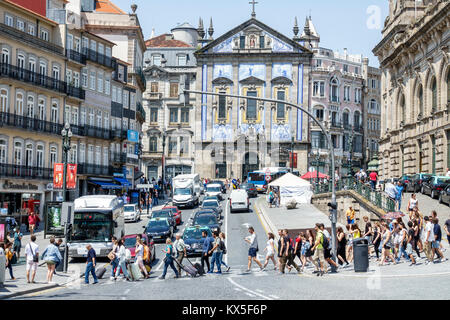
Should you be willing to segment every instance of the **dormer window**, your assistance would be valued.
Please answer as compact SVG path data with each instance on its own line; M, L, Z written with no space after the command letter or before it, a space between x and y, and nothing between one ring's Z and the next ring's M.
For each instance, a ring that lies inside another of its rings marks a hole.
M153 65L157 66L161 66L161 55L155 55L153 56L152 57L152 61Z
M187 64L187 55L178 55L178 66L186 66Z
M245 36L241 36L240 39L240 49L245 49Z

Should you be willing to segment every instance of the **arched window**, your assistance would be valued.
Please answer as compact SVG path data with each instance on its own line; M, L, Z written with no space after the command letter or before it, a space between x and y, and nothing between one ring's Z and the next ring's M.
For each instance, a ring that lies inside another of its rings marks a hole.
M332 78L330 82L330 97L332 102L339 102L339 95L338 82L336 78Z
M39 98L38 103L38 116L39 120L45 120L45 100L43 98Z
M7 143L5 139L0 139L0 163L5 164L7 161Z
M30 143L29 142L26 146L25 151L26 151L25 158L25 165L28 167L32 167L33 165L33 145Z
M26 116L30 118L33 118L34 116L34 105L35 101L33 96L28 96L27 103L27 111Z
M55 163L57 162L57 148L55 146L51 146L50 149L50 168L53 168Z
M10 64L10 54L8 49L4 48L2 49L2 53L1 60L2 64L6 64L6 65Z
M44 146L42 145L38 145L36 151L36 165L37 167L42 168L44 165Z
M405 124L406 119L405 102L405 98L403 94L402 94L400 98L400 104L399 102L400 110L400 118L402 123Z
M354 126L355 130L359 130L361 118L360 116L360 112L359 111L355 111L354 116Z
M17 93L16 96L16 103L15 114L19 116L23 116L23 105L24 103L23 98L23 94L21 93Z
M418 95L418 109L419 115L421 118L424 114L423 109L423 89L422 85L419 86Z
M149 152L157 152L157 137L153 136L152 135L149 139Z
M343 123L344 129L349 129L350 125L350 115L348 110L344 110L343 115Z
M432 112L435 112L437 109L438 102L437 95L437 86L436 79L434 76L431 83L432 102Z
M0 89L0 112L8 113L9 112L8 97L8 91L5 89Z

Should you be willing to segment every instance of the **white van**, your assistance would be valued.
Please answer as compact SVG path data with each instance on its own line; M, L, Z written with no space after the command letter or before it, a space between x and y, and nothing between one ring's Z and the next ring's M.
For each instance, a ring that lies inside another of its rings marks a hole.
M173 193L172 201L174 206L181 207L194 207L199 204L199 199L201 191L201 184L199 174L185 174L176 176L172 181Z
M234 191L233 189L229 197L230 205L230 212L238 211L240 210L249 212L250 210L250 206L249 199L248 195L246 191L242 189L235 189Z
M217 196L219 200L222 200L222 189L220 184L207 184L206 189L206 196Z

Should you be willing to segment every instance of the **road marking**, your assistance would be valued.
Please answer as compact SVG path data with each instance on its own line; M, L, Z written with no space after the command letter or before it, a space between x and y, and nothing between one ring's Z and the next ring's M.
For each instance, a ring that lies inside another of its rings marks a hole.
M230 278L227 279L235 286L243 290L244 291L255 295L266 300L273 300L273 298L263 295L257 292L251 290L243 286L238 284Z
M275 299L279 299L281 298L275 295L268 295L271 297Z
M246 292L245 293L245 294L251 297L255 297L256 296L250 293Z

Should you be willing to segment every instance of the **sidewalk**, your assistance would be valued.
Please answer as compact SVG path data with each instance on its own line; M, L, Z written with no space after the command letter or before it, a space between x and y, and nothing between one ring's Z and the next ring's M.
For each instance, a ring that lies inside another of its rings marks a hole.
M22 243L22 247L20 255L20 259L17 264L13 265L13 273L16 279L17 280L10 280L9 271L7 268L5 271L5 280L4 287L0 287L0 300L44 290L45 290L66 284L74 279L74 275L58 272L53 277L54 284L50 284L46 283L47 271L47 267L44 261L39 262L35 280L36 284L27 283L26 276L26 264L25 247L30 241L30 234L28 233L23 235ZM39 247L39 252L42 253L49 244L50 235L44 239L44 231L35 232L37 238L36 243Z
M255 202L255 209L261 216L262 223L267 225L266 232L273 232L278 242L278 229L288 229L291 237L297 236L298 231L304 231L307 229L314 229L315 223L324 223L326 228L331 227L331 222L327 216L312 205L298 205L297 209L288 210L285 208L269 208L268 204L264 197L260 197ZM416 259L418 265L410 267L408 262L403 257L399 264L388 263L383 266L379 266L374 253L369 260L369 270L365 273L354 273L353 262L345 268L340 267L337 274L328 274L334 277L377 277L381 278L402 277L439 276L443 276L450 277L450 260L440 263L441 262L425 265L425 254L421 253L421 259ZM445 250L443 253L446 258L450 259L450 248L447 241L442 241ZM315 269L311 264L305 268L306 274L311 273ZM338 223L337 226L345 227Z

